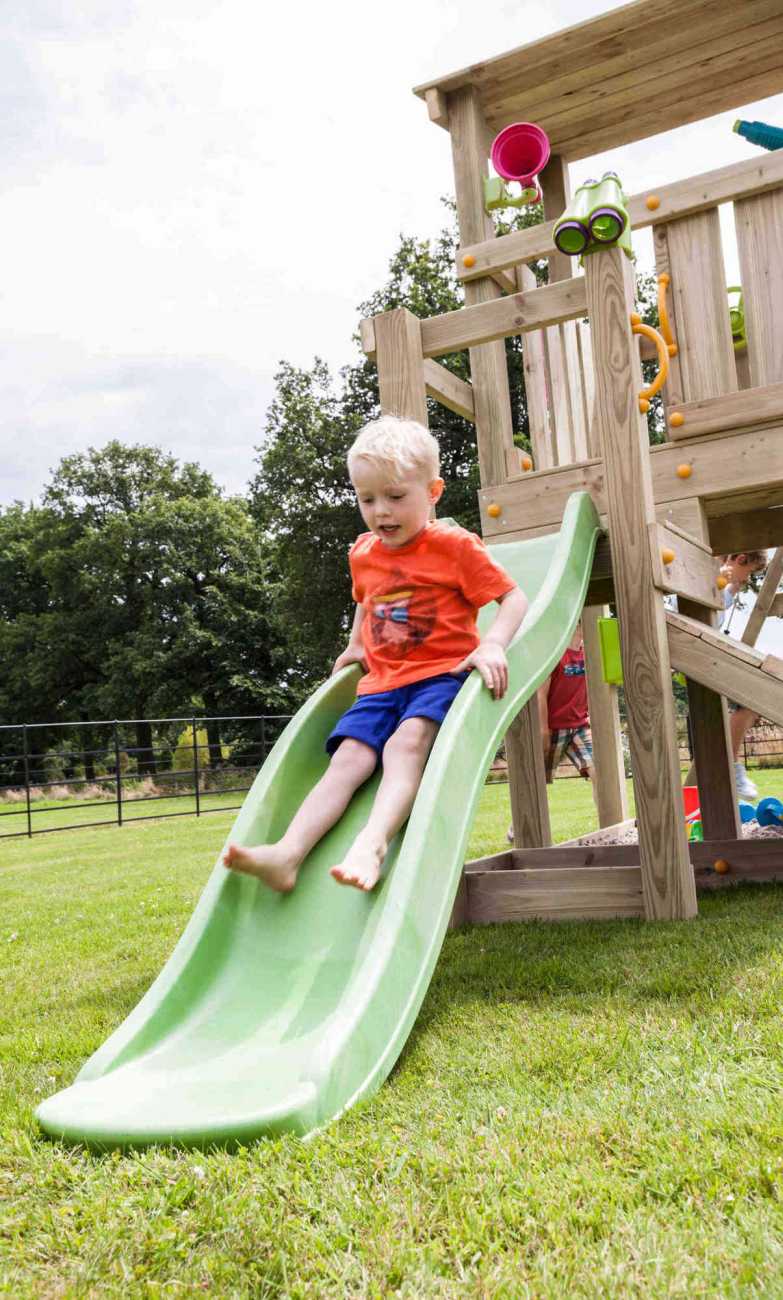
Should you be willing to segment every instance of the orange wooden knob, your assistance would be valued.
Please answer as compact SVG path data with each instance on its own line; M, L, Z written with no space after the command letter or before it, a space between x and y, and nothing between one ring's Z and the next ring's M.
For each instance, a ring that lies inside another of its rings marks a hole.
M675 552L670 548L663 548L661 552L661 557L664 565L670 565L675 559Z
M729 580L725 575L719 574L716 580L716 585L719 590L724 590L728 584Z
M526 472L533 469L533 462L531 457L526 454L521 454L520 461L522 470Z
M651 194L645 199L647 210L654 211L660 206L660 199L657 195Z
M468 254L463 257L463 264L466 268L470 268L474 266L476 261L475 255Z
M647 413L649 409L650 405L649 401L645 398L641 397L639 399L639 411L642 413Z
M641 323L641 318L640 314L636 312L632 312L630 315L630 320L632 325L637 325Z
M497 503L492 502L487 508L487 512L490 517L495 518L499 517L502 512L502 507Z
M684 415L680 412L673 412L668 420L671 427L681 427L685 421Z
M686 479L690 477L692 473L692 465L689 463L683 463L677 466L676 475L681 479Z
M664 272L658 276L658 282L666 288L671 283L671 279L668 273Z
M678 354L678 345L675 343L670 343L667 345L669 356L673 357Z
M713 863L714 871L718 874L727 874L730 870L730 865L727 860L720 858Z

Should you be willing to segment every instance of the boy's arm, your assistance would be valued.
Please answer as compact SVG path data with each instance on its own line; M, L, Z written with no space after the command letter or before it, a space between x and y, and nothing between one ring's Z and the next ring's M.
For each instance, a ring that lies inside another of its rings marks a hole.
M476 649L460 663L454 672L460 672L473 667L479 671L485 684L496 699L502 698L508 688L508 668L505 650L521 624L528 609L528 601L523 591L516 586L498 598L499 610L492 624Z
M346 648L336 659L332 669L332 675L351 663L358 662L366 672L366 664L361 634L361 630L365 615L363 605L357 604L348 644Z

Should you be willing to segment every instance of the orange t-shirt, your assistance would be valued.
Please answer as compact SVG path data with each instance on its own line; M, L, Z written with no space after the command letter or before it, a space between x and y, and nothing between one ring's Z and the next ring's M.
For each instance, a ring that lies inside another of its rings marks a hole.
M480 538L460 527L432 522L409 544L391 549L372 533L361 534L350 550L353 599L363 607L362 639L369 671L362 677L357 688L359 694L384 692L453 670L480 642L475 618L478 608L512 590L516 584L491 557Z

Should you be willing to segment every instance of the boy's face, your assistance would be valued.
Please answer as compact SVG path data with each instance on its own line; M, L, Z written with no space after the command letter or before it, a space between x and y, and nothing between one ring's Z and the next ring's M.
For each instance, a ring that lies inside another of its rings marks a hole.
M442 495L444 484L440 478L428 482L425 475L417 471L405 471L392 478L390 472L360 457L352 466L352 480L362 517L367 527L387 546L394 548L404 546L415 538L427 524L432 507Z

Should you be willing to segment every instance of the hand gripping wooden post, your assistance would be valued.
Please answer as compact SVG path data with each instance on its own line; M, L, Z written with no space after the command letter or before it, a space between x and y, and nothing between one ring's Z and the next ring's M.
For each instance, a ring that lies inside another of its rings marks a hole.
M655 521L647 425L637 406L641 375L629 318L633 307L633 273L622 251L614 247L585 259L586 288L594 351L597 411L602 435L607 503L616 602L619 616L629 738L636 802L645 914L648 919L684 919L696 915L696 895L685 830L667 636L662 599L653 586L652 558L649 543L649 525Z

